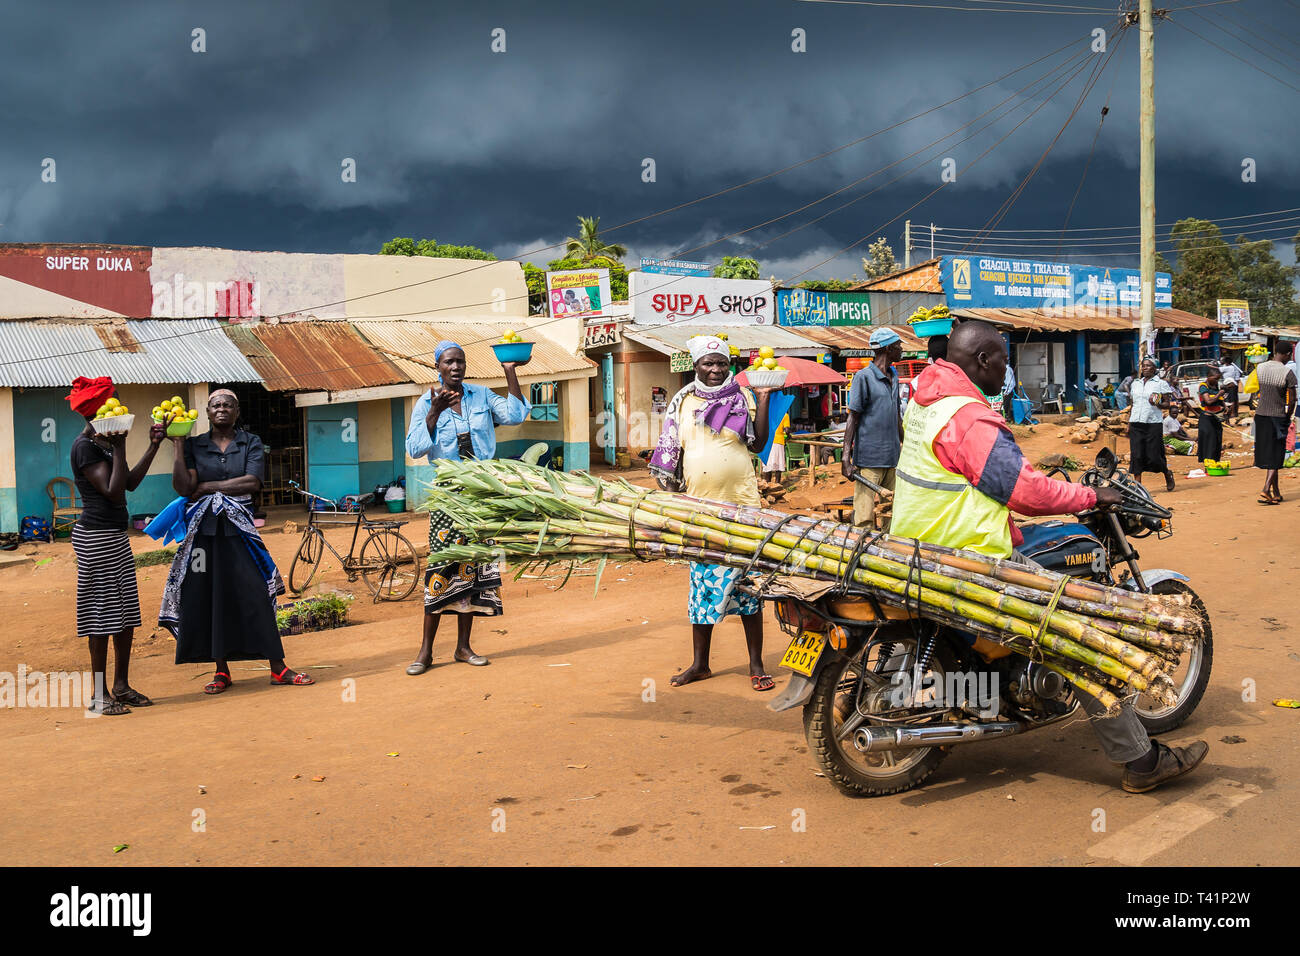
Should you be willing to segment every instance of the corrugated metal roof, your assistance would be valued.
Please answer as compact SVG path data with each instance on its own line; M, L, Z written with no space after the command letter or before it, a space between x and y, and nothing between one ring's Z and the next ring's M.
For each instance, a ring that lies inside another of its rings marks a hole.
M210 382L259 382L257 372L222 331L222 324L214 319L126 320L125 331L140 347L138 351L111 351L96 329L101 320L56 320L0 321L0 386L23 387L67 387L75 377L110 376L116 384L190 384ZM110 339L121 343L121 337L110 333ZM122 320L106 320L111 324Z
M224 330L261 376L266 389L274 391L341 391L404 383L411 380L387 359L369 346L348 323L341 321L294 321L274 324L229 325Z
M980 319L1001 325L1044 331L1132 331L1140 326L1140 311L1131 309L1101 309L1079 306L1056 309L953 309L953 315L962 318ZM1224 327L1215 320L1180 310L1170 308L1155 310L1153 322L1155 328L1169 330L1216 330Z
M784 326L752 325L717 327L704 327L688 324L680 324L647 326L630 324L621 329L624 337L667 354L685 352L687 339L697 335L726 332L728 345L744 350L770 346L778 351L822 351L821 344Z
M869 280L852 287L852 291L869 291L878 292L897 291L920 292L943 294L940 265L941 261L938 257L889 275Z
M882 326L832 326L798 327L799 333L826 346L841 349L870 349L869 339L872 332ZM909 326L901 325L887 326L898 334L905 352L924 352L928 349L926 342L915 335Z
M498 322L433 322L412 319L352 320L351 324L378 352L386 357L411 381L421 384L431 384L437 381L434 352L439 340L457 341L465 350L467 363L466 378L472 381L496 381L502 378L501 366L491 348L507 330L514 329L534 341L532 357L528 365L520 369L520 375L530 378L545 377L572 378L576 372L587 376L597 367L586 358L569 353L557 344L539 335L528 335L527 322L521 319Z

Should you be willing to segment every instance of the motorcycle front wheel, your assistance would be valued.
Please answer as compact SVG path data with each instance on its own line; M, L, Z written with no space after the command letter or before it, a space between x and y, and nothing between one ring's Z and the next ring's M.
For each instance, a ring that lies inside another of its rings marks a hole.
M935 771L946 755L946 751L933 747L864 754L855 749L851 733L842 733L845 722L855 716L858 701L865 697L867 713L888 708L887 692L858 694L864 679L882 681L887 689L894 674L916 660L914 640L908 638L893 645L873 643L858 655L837 660L823 668L803 713L806 740L819 768L838 790L852 796L882 796L907 791L919 785ZM942 666L936 653L928 668L942 681Z
M1213 655L1212 631L1208 612L1200 598L1185 583L1175 580L1167 580L1158 583L1151 588L1152 593L1186 595L1191 597L1191 609L1202 618L1203 634L1183 657L1177 669L1170 675L1177 689L1177 702L1173 705L1165 705L1144 694L1138 696L1133 709L1149 735L1166 733L1182 725L1191 715L1199 703L1209 682Z

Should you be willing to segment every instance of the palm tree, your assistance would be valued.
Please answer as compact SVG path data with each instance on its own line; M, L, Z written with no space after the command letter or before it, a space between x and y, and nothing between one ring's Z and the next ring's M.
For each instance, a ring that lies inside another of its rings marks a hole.
M599 217L580 217L578 218L579 226L579 237L566 237L566 256L578 258L585 261L602 256L621 260L628 250L623 245L606 243L599 238L598 231Z

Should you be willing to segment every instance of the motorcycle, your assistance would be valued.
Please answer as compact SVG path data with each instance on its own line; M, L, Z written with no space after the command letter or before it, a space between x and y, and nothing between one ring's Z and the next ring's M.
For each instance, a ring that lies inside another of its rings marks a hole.
M1056 724L1080 712L1081 705L1072 687L1059 674L1000 645L866 597L831 593L816 597L766 595L791 641L780 663L792 672L789 682L768 707L779 712L802 706L806 740L820 770L843 793L858 796L879 796L914 789L933 774L953 746L1028 733ZM1081 474L1081 484L1114 487L1124 496L1120 506L1086 512L1070 523L1058 520L1024 525L1020 557L1052 571L1139 592L1186 595L1204 630L1171 677L1178 692L1173 705L1139 694L1132 706L1149 735L1163 734L1183 724L1197 707L1209 682L1214 647L1208 612L1183 575L1169 569L1141 570L1131 539L1172 535L1172 514L1123 469L1109 449L1102 449L1093 467Z

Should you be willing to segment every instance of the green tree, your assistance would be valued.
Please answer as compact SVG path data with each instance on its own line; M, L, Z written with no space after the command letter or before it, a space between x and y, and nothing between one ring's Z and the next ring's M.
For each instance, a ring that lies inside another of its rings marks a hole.
M497 261L496 255L474 246L459 246L439 243L434 239L417 240L399 237L383 244L379 253L384 255L429 256L427 257Z
M1274 256L1272 240L1251 241L1247 236L1242 235L1237 238L1234 252L1239 297L1250 302L1252 324L1274 326L1300 323L1300 305L1296 300L1296 292L1293 281L1300 272L1300 268L1285 266Z
M628 252L625 246L618 244L609 244L600 239L598 232L599 217L583 217L578 217L579 233L577 237L566 237L565 256L583 262L602 256L611 259L620 259Z
M863 268L868 279L881 277L898 271L899 267L892 248L884 237L880 237L868 246L868 256L862 259Z
M845 291L851 289L861 281L856 276L851 280L830 279L826 280L808 280L797 284L796 288L820 291Z
M1218 226L1206 220L1187 218L1174 223L1170 235L1177 260L1177 268L1173 275L1173 307L1203 316L1214 317L1217 313L1217 299L1239 298L1237 270L1232 247L1224 240Z
M739 279L757 279L762 278L759 263L754 258L742 257L724 256L720 264L713 269L712 274L714 278Z
M1162 252L1157 251L1155 254L1155 271L1170 273L1171 275L1175 272L1174 268Z
M545 271L528 262L522 263L529 298L530 314L542 313L546 312L546 298L547 292Z

